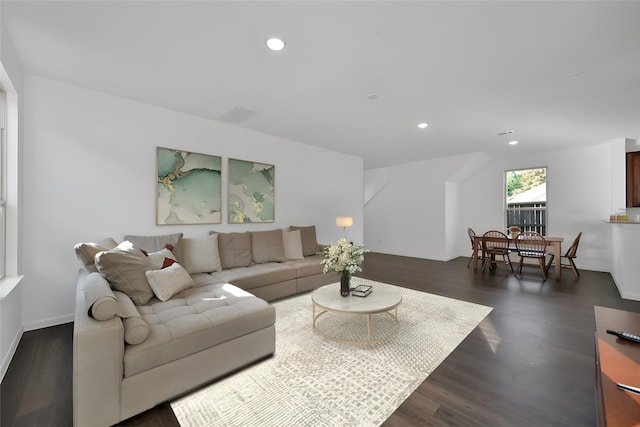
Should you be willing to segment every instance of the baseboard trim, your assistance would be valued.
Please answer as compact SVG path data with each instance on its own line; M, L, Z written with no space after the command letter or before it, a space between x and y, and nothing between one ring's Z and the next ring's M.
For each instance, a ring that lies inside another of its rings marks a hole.
M74 314L69 314L65 315L59 316L39 320L34 322L26 323L23 325L25 333L27 331L35 330L67 323L74 321Z
M17 349L19 343L21 339L24 332L23 328L19 328L17 332L12 341L9 349L5 355L0 366L0 382L3 380L7 370Z

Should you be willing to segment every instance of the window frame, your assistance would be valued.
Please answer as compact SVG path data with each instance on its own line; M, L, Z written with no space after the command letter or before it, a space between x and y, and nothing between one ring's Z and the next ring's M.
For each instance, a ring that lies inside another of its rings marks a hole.
M6 266L7 238L6 232L7 214L7 150L6 134L7 112L7 100L6 93L0 85L0 280L6 276Z
M536 166L534 167L529 167L509 169L505 170L503 175L504 179L504 221L506 230L513 226L518 226L521 231L536 231L545 236L547 235L549 220L548 199L546 195L548 192L548 183L549 171L547 166ZM508 178L509 173L519 171L519 172L533 170L544 169L545 181L545 201L528 203L533 206L521 207L514 209L509 209ZM517 211L529 211L534 210L533 218L538 218L538 214L542 218L542 222L536 221L529 224L524 224L520 223L516 224L510 222L510 212ZM544 206L534 206L540 205L544 202Z

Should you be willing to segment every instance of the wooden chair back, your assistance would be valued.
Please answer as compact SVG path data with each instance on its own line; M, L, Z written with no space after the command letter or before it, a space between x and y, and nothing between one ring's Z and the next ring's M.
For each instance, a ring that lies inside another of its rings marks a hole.
M569 248L565 254L565 257L570 258L575 258L577 257L577 253L578 247L582 233L581 231L574 240Z
M491 230L484 233L482 239L482 243L483 251L487 254L498 254L507 253L509 250L509 241L507 235L500 231L496 230Z
M521 274L525 258L530 258L537 259L542 274L543 280L546 280L548 267L546 264L546 258L547 242L544 236L537 232L531 231L525 231L518 235L515 241L516 248L521 258L519 263L518 274Z
M476 234L472 228L468 228L468 235L470 239L471 247L472 251L474 249L475 241Z
M544 257L547 249L547 243L545 238L539 233L532 231L526 231L519 234L515 240L515 246L522 257Z

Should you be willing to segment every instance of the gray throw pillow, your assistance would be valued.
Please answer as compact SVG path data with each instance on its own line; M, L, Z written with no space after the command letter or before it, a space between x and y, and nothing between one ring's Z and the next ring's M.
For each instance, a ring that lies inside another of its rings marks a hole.
M287 260L285 255L284 242L282 230L278 229L270 231L265 231L251 232L251 245L253 261L257 263L274 262L282 262Z
M222 269L226 269L240 267L245 267L252 264L251 241L251 237L250 232L236 233L217 233L213 231L209 234L218 234L218 239L219 255L220 257Z
M119 244L111 238L105 238L94 242L87 242L77 243L74 247L75 254L83 267L95 267L95 262L94 258L97 253L115 248Z
M137 248L141 249L147 252L156 252L166 248L168 243L173 247L172 252L178 249L180 242L183 236L183 233L174 233L176 234L163 235L147 236L125 235L123 240L129 241Z
M302 247L300 230L289 231L283 230L283 236L285 251L285 255L288 260L304 259Z
M154 295L152 290L148 283L145 272L153 269L153 265L149 259L140 249L135 247L131 242L126 241L119 244L116 248L106 251L98 253L95 257L96 266L98 270L109 282L113 288L126 294L136 305L145 305Z
M302 246L303 254L304 256L308 256L315 255L319 249L317 241L316 233L316 229L315 225L311 226L290 226L290 231L300 230Z
M222 270L221 260L219 252L218 235L214 234L208 236L193 238L184 238L181 242L181 258L180 262L189 274L204 273L209 273Z

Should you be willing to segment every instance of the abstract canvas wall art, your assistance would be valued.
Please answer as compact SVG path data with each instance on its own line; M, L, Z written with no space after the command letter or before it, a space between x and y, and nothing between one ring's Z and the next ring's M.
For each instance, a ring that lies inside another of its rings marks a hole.
M179 150L157 147L157 225L182 224L202 224L221 223L221 157Z
M275 217L274 213L275 197L275 165L233 159L229 159L228 171L229 175L228 184L227 204L228 210L228 220L229 224L238 223L261 222L273 222Z

